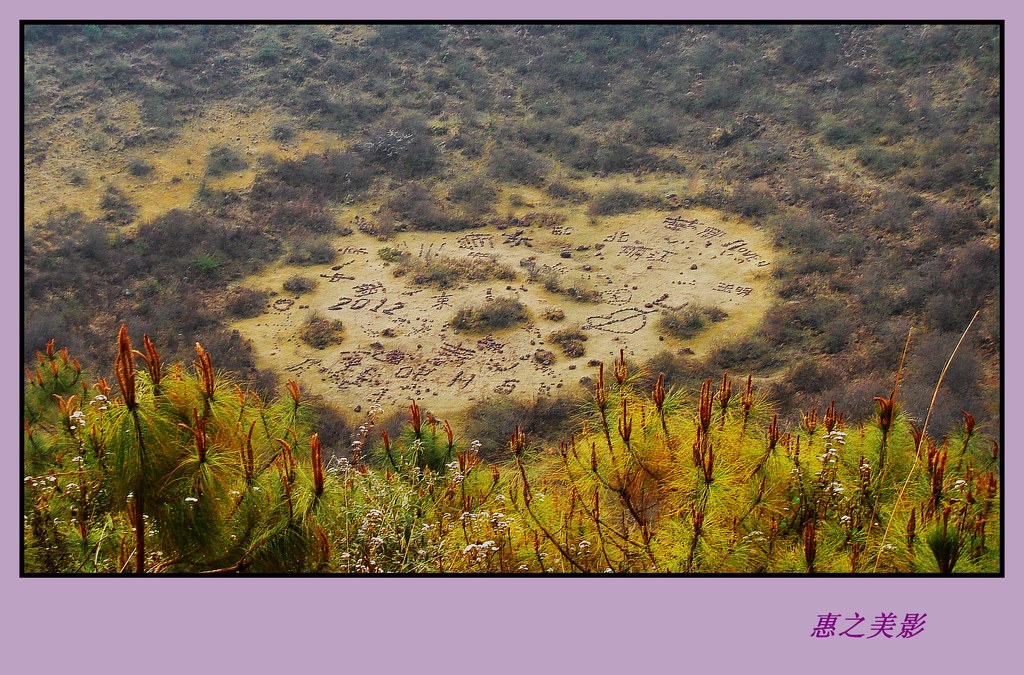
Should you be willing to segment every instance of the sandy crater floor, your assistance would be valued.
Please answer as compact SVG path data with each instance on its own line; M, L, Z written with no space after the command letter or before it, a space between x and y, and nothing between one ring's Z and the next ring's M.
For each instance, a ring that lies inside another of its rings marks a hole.
M297 272L318 278L318 288L306 295L278 294L264 315L234 325L256 344L259 365L299 381L314 393L350 410L378 403L391 412L416 399L438 417L456 417L474 402L499 396L543 396L580 387L580 380L597 372L589 360L611 361L621 348L635 365L663 350L692 349L697 355L756 326L770 302L769 277L774 254L766 237L753 228L710 210L641 213L605 219L596 226L580 215L554 227L488 227L457 233L409 232L384 243L360 233L339 239L339 258L333 265L313 268L282 267L246 282L254 287L280 291L282 282ZM406 250L415 256L471 257L497 261L515 268L520 279L467 284L443 290L413 286L408 277L393 277L394 268L376 254L384 246ZM448 322L459 308L484 304L499 296L518 298L533 314L528 324L484 335L453 330ZM657 327L662 312L684 307L689 303L718 306L730 315L686 342L667 336ZM344 321L344 342L319 351L302 343L296 336L306 317L314 311L327 318ZM529 281L521 262L532 257L539 270L559 275L565 287L576 286L600 291L599 302L583 303L548 292L540 281ZM569 359L549 338L553 331L578 326L587 337L585 355ZM551 309L562 309L566 318L560 322L542 318ZM554 362L536 358L539 350L555 352Z

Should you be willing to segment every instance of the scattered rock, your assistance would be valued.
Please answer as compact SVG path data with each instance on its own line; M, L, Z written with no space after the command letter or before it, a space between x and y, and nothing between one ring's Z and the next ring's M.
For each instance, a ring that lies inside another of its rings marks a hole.
M556 356L553 351L538 349L533 356L535 360L542 365L547 366L555 362Z

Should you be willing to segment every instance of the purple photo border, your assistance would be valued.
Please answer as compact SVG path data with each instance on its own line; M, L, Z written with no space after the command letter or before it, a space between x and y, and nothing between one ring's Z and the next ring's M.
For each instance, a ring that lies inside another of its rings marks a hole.
M713 578L517 579L513 578L393 579L20 579L19 441L21 368L16 327L21 317L12 315L12 327L1 339L4 369L0 426L5 431L0 517L0 662L7 672L75 673L344 672L363 666L368 672L554 672L685 672L700 666L718 666L722 672L739 672L758 665L769 671L846 673L940 665L943 673L1004 663L1012 648L1011 631L1017 620L1010 598L1020 596L1019 536L1005 540L1005 578L934 579L896 578L793 579ZM457 0L359 5L308 0L290 3L181 1L164 6L120 1L85 3L56 0L37 6L3 10L3 77L8 99L3 111L3 184L9 223L3 235L8 307L19 307L20 146L19 127L20 19L514 19L821 19L825 20L1006 19L1005 121L1020 111L1021 45L1011 40L1020 18L1005 0L905 2L866 0L846 6L802 0L697 5L652 0L624 3L522 1L490 4ZM870 618L879 613L929 613L925 631L912 640L811 639L818 613L851 614L856 611ZM1007 438L1005 521L1013 526L1019 513L1017 447ZM1016 127L1006 127L1006 185L1016 184L1024 146ZM1023 318L1004 308L1008 346L1021 334ZM1017 352L1005 351L1006 383L1024 375ZM1011 301L1024 276L1021 268L1008 264L1004 278ZM1022 252L1014 236L1003 241L1008 259ZM1013 213L1022 198L1011 190L1003 217ZM1006 388L1007 411L1020 402L1021 393Z

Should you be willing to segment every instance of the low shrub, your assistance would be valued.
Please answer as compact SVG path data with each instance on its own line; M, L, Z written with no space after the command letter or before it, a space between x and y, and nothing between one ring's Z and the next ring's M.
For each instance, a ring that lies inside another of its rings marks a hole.
M296 133L294 126L289 122L282 122L274 125L271 132L271 139L280 142L286 142L292 139Z
M245 286L238 286L228 296L226 306L228 313L237 318L250 318L260 315L266 308L270 292Z
M431 286L441 289L449 288L465 282L475 282L491 280L512 281L518 279L515 270L507 265L488 259L464 259L441 256L433 256L426 258L414 258L409 254L386 247L378 254L385 260L397 263L392 275L396 277L408 276L416 286Z
M506 149L499 148L492 151L487 160L487 169L489 174L496 179L504 182L535 186L542 184L548 167L546 162L535 154L514 148Z
M108 186L100 200L99 206L104 212L104 220L115 224L124 225L133 221L138 216L138 208L127 196L123 191L113 186Z
M206 172L208 176L215 177L220 177L230 173L240 171L244 169L250 164L242 152L235 148L223 145L219 145L211 148L206 159Z
M674 311L665 311L659 321L659 325L662 330L676 338L685 339L692 337L710 323L715 323L724 320L728 315L725 311L717 307L698 305L688 305L682 309Z
M572 327L553 332L549 336L548 340L559 346L567 357L576 358L585 355L585 347L583 343L588 339L586 334L578 327Z
M317 265L328 264L334 261L337 255L337 250L331 242L325 239L307 239L303 238L294 243L287 258L287 262L300 265Z
M448 199L466 209L469 213L477 215L485 214L491 211L497 199L497 190L491 183L478 176L465 179L455 183L448 194Z
M317 285L316 281L307 277L299 275L293 275L283 283L283 289L291 293L300 294L312 291Z
M640 193L626 188L616 187L595 197L588 207L588 214L598 216L607 216L633 212L642 208L646 202L646 198Z
M534 267L531 271L531 279L540 281L548 292L554 293L565 296L577 302L584 303L594 303L600 300L600 292L594 289L582 287L577 284L567 285L564 281L558 274L552 273L538 272Z
M476 307L460 309L450 321L450 325L456 329L479 333L508 328L514 325L525 323L530 320L530 314L525 305L513 297L496 297L491 301Z
M141 178L147 176L153 172L155 167L150 163L144 160L137 158L131 158L128 163L128 171L132 176Z
M298 335L302 342L318 350L322 350L331 345L341 343L343 336L343 323L339 320L327 319L314 312L306 320L303 324Z

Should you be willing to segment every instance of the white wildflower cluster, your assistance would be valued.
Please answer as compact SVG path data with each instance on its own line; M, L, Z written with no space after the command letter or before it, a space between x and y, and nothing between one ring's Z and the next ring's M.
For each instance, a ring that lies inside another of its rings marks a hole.
M841 526L846 527L852 524L852 520L851 516L843 514L840 518L840 522Z
M56 488L57 477L52 475L48 476L28 476L23 480L26 484L34 488L40 488L51 491Z
M473 440L470 445L470 449L474 454L478 454L480 448L483 444L478 440Z
M463 512L458 519L473 525L480 523L488 523L492 528L496 532L506 531L514 521L515 519L511 517L507 517L503 512L496 512L480 511L475 513L469 512Z
M825 442L827 447L833 445L846 446L845 439L848 433L836 430L829 432L822 436L822 438Z
M577 549L576 554L581 555L588 553L591 547L591 542L587 540L581 540L576 546Z
M500 493L494 495L493 499L496 503L501 504L505 503L506 499L505 495Z
M465 475L460 470L459 462L456 460L444 466L450 471L451 480L454 485L459 485L465 480Z
M490 553L499 551L499 548L494 540L488 540L478 544L475 543L467 545L462 552L466 556L470 557L472 561L478 563L486 561Z
M838 451L836 448L828 446L823 454L817 456L817 459L823 464L833 464L837 462Z
M70 429L73 431L81 427L84 431L86 423L86 418L85 414L82 410L78 410L70 414L69 418L71 422Z
M185 503L191 505L196 503L200 500L199 499L195 497L185 497L184 500Z
M331 460L326 473L335 474L347 475L352 468L348 459L344 457L336 457Z
M96 406L100 411L104 411L108 409L109 399L105 395L99 394L89 401L89 406Z
M758 530L754 530L746 534L741 540L742 543L756 543L763 542L767 540L762 531Z
M966 480L961 478L956 480L953 486L953 490L960 492L964 492L968 485L968 483Z
M843 494L845 489L843 485L838 481L833 481L826 487L826 491L830 492L832 495L839 496Z

